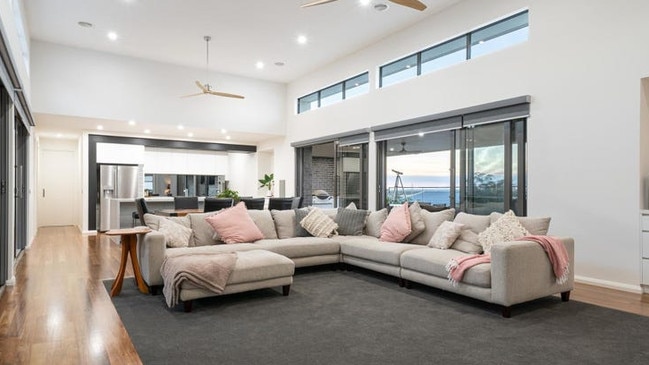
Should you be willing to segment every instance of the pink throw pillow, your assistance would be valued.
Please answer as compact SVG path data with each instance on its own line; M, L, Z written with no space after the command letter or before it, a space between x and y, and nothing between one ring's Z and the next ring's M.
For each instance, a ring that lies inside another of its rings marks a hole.
M381 241L400 242L408 236L412 232L410 216L408 204L407 202L400 206L393 207L387 218L381 227L381 234L380 239Z
M217 214L204 218L212 227L220 237L226 244L250 242L253 242L264 238L263 234L250 217L244 203L240 202L236 206L222 210Z

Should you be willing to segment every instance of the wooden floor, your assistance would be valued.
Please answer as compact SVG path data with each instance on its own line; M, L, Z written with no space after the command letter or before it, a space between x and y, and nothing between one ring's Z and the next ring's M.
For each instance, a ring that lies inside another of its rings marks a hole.
M84 236L75 228L71 227L41 228L36 238L17 265L16 286L7 287L0 301L0 364L142 364L101 280L114 278L119 265L120 246L106 236ZM647 296L578 284L572 294L572 299L642 315L649 316L649 300ZM126 276L133 276L129 268Z

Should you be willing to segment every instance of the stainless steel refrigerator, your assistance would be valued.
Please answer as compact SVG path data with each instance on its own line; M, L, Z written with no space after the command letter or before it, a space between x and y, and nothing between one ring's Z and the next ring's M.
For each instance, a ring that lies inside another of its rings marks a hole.
M101 164L99 168L99 219L99 231L105 231L111 229L110 199L116 198L125 199L134 199L138 197L138 192L139 180L143 177L138 165L105 165ZM117 226L116 222L113 222L113 226Z

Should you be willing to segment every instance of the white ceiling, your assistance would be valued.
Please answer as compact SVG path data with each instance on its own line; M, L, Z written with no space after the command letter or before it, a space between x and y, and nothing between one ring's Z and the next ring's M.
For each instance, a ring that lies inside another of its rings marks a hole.
M460 0L422 0L429 7L423 13L383 0L372 0L370 6L364 7L356 0L343 0L320 6L303 9L299 6L309 0L234 0L228 1L198 0L24 0L30 38L54 43L182 65L202 68L206 67L204 35L211 35L210 50L210 70L286 83L378 41L392 33L407 27ZM296 44L297 35L306 35L310 41L305 45ZM385 3L390 7L381 13L372 7L378 3ZM120 36L114 43L105 36L111 30ZM93 23L93 28L84 28L78 25L80 21ZM260 60L267 65L260 71L254 66ZM274 66L274 62L285 62L285 67Z

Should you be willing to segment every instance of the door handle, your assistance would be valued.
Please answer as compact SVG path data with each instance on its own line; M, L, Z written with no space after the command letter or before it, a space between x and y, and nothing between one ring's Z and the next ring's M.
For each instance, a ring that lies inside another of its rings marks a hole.
M45 195L45 189L42 189L42 196L44 199Z

